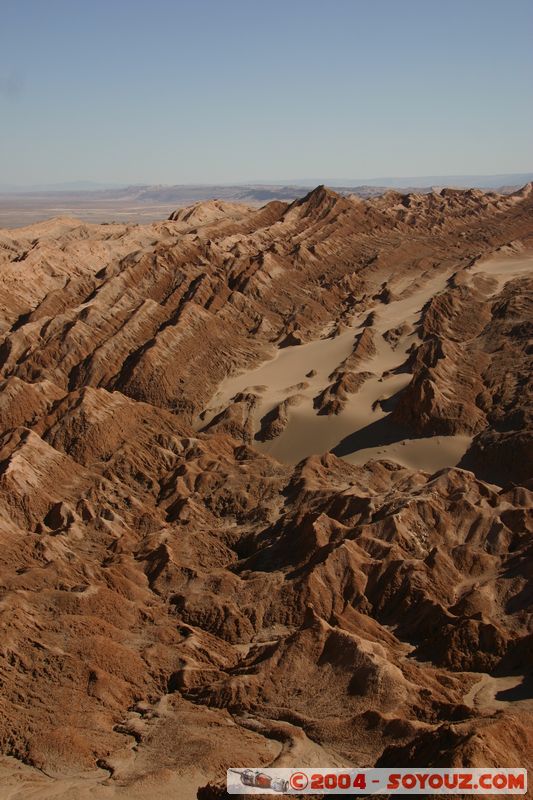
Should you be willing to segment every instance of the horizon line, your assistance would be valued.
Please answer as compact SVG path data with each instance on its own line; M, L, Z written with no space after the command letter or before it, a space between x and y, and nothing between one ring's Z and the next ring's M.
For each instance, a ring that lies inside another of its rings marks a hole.
M149 187L153 186L168 187L178 186L185 187L222 186L282 186L289 187L311 185L331 185L335 183L345 186L360 186L370 184L386 186L388 181L429 181L428 186L435 184L440 185L441 181L479 179L483 180L533 176L533 169L515 172L432 174L349 178L345 177L307 177L278 179L274 178L269 179L227 180L172 182L167 183L144 181L114 181L83 179L77 179L66 181L44 181L33 183L12 183L0 184L0 192L19 190L45 190L52 191L54 187L62 187L66 190L70 189L81 191L83 185L88 191L108 188Z

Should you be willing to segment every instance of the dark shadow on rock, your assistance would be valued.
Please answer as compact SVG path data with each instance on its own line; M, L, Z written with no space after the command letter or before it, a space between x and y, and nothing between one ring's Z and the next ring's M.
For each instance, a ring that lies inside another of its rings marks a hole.
M403 389L391 396L378 401L380 407L384 412L389 413L393 411L396 407L398 403L400 397L403 392ZM406 438L405 436L401 438Z
M471 444L458 465L460 468L474 472L479 479L504 487L516 484L526 484L531 478L533 474L533 430L527 428L522 430L510 431L503 431L486 430L475 436Z
M279 416L279 405L277 405L263 416L260 421L260 429L255 434L254 439L257 441L264 442L276 437L268 435L269 429Z
M411 358L411 354L408 354L406 358L402 363L397 366L385 371L383 374L383 377L394 375L409 373L412 373L413 369L413 359Z
M495 699L502 701L513 701L524 700L533 698L533 676L525 676L519 685L500 691L495 694Z
M389 416L372 423L361 429L347 436L338 443L331 451L336 456L341 457L349 455L359 450L369 448L393 444L406 439L421 438L415 436L408 430L390 421Z

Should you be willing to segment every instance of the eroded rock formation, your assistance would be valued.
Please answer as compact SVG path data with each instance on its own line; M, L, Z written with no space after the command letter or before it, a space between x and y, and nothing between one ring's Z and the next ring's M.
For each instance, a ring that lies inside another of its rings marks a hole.
M165 797L179 786L180 798L216 796L227 766L332 764L528 766L531 752L531 559L533 511L531 407L531 249L533 238L531 186L510 196L448 190L427 195L387 194L369 201L342 197L320 186L302 200L255 208L214 202L179 210L167 221L144 226L88 225L64 218L0 234L0 515L1 653L0 776L4 785L44 794L57 786L72 797ZM399 439L428 440L435 451L456 436L472 437L460 463L428 472L380 450ZM373 455L356 465L314 445L331 419L337 440L352 430ZM312 449L296 464L277 460L262 448L291 435L293 423Z

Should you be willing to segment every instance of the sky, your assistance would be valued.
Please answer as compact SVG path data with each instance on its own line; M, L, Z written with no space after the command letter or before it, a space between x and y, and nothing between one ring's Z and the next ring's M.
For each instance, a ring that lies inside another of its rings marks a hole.
M193 0L0 0L0 184L24 185L85 180L110 183L187 183L278 182L314 177L328 179L525 172L533 170L533 2L521 0Z

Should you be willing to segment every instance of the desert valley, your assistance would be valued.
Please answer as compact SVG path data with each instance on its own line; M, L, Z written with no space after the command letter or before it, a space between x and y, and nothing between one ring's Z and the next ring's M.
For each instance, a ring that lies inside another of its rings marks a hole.
M221 200L198 201L157 222L94 224L66 216L0 232L0 613L3 632L0 657L0 798L54 800L169 798L222 799L228 766L533 766L532 579L533 484L532 373L533 279L533 190L530 184L510 193L449 189L420 193L385 192L367 199L318 186L297 200L273 200L260 207Z

